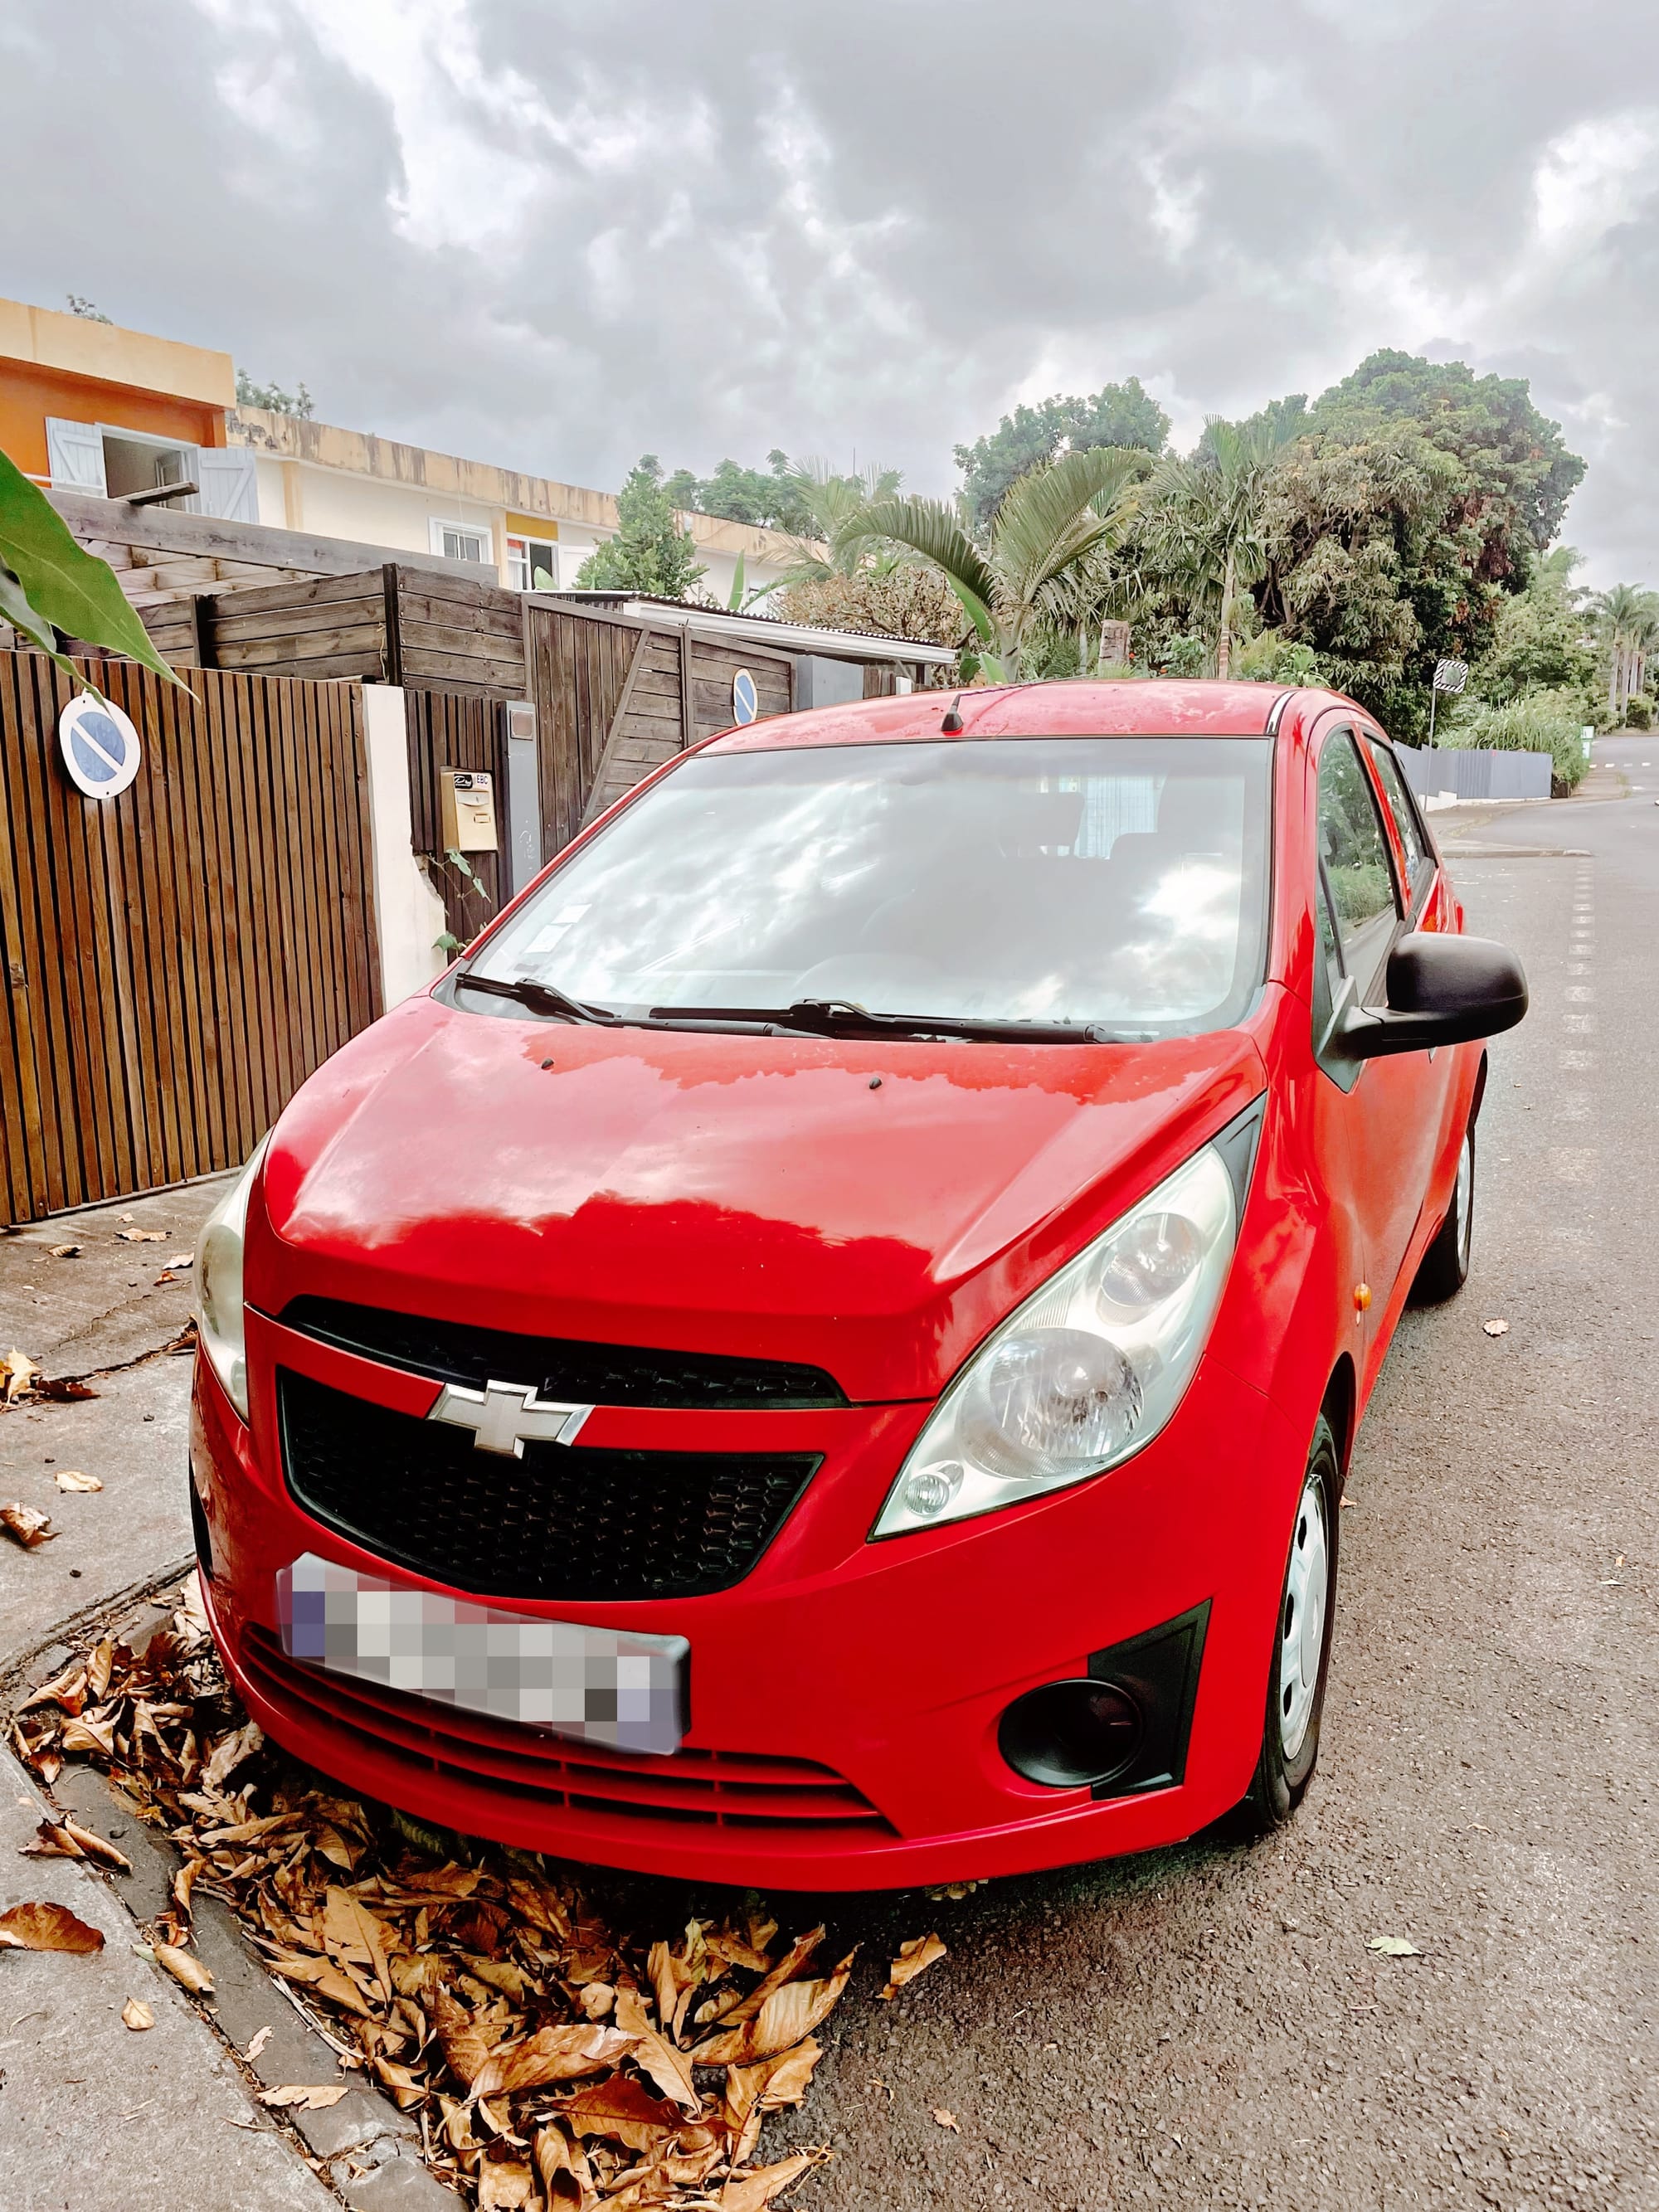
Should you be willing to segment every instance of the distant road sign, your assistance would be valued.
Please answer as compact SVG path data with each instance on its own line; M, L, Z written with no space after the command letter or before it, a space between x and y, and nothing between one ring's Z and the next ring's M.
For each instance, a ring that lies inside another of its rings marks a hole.
M88 692L66 703L58 720L60 750L69 777L83 794L96 800L110 800L126 790L135 780L142 760L140 739L135 726L121 708Z
M754 678L747 669L739 668L734 674L732 689L733 720L738 725L747 725L756 721L758 714L757 691Z
M1432 680L1432 688L1437 691L1453 694L1461 693L1464 690L1468 673L1468 665L1460 660L1449 659L1437 661Z

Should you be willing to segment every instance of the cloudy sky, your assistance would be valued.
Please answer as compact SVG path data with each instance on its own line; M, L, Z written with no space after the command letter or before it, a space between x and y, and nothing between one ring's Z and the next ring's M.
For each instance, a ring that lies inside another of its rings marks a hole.
M575 481L612 486L643 448L700 469L768 451L898 465L917 489L952 489L951 450L1017 402L1139 374L1190 441L1207 412L1241 413L1285 391L1317 392L1381 344L1522 375L1591 468L1567 520L1595 580L1659 581L1659 9L1642 0L5 0L0 13L0 126L9 212L0 241L0 293L52 306L77 292L120 323L228 349L258 380L309 385L322 418Z

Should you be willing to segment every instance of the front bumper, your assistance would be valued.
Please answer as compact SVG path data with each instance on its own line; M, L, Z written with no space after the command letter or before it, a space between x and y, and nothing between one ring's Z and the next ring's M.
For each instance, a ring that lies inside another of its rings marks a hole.
M824 1463L787 1522L744 1580L714 1595L620 1605L497 1601L525 1613L685 1636L690 1642L690 1726L682 1751L665 1759L607 1752L322 1674L283 1656L276 1623L276 1574L306 1550L389 1579L416 1582L301 1510L283 1482L274 1412L277 1365L413 1412L437 1387L325 1347L249 1313L252 1428L240 1423L204 1361L198 1360L191 1427L191 1469L211 1550L209 1612L229 1671L249 1710L276 1740L347 1785L432 1821L524 1847L647 1873L769 1887L860 1889L1003 1875L1135 1850L1183 1838L1231 1807L1246 1790L1258 1750L1285 1548L1306 1450L1273 1405L1208 1359L1170 1427L1133 1461L1093 1481L986 1519L872 1545L865 1535L928 1407L919 1404L764 1414L602 1411L601 1443L822 1452ZM998 1750L998 1723L1013 1698L1041 1684L1086 1673L1090 1656L1208 1603L1203 1657L1181 1782L1119 1798L1023 1781Z

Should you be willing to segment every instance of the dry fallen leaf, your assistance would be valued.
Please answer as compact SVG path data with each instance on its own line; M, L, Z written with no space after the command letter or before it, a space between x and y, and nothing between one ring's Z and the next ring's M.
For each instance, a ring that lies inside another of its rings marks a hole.
M163 1231L145 1231L134 1228L118 1231L115 1233L120 1240L131 1243L167 1242L167 1232Z
M633 2053L638 2039L611 2028L592 2024L544 2028L517 2043L492 2051L469 2084L473 2098L492 2097L610 2070L622 2056Z
M53 1538L58 1532L51 1528L49 1516L15 1501L0 1504L0 1525L22 1548L32 1549Z
M975 1892L988 1886L988 1880L981 1878L952 1882L928 1888L925 1893L931 1901L960 1901Z
M778 2196L817 2161L811 2153L800 2153L744 2177L728 2180L717 2201L720 2212L763 2212Z
M1506 1319L1492 1318L1482 1323L1484 1333L1490 1337L1498 1337L1509 1333L1510 1324Z
M349 2085L303 2086L286 2085L260 2093L258 2101L267 2107L295 2107L313 2111L327 2109L341 2101L349 2092Z
M932 2118L939 2127L960 2134L960 2125L955 2115L945 2108L932 2108Z
M235 1769L260 1748L264 1741L263 1733L256 1722L248 1721L240 1729L224 1736L214 1747L204 1771L203 1786L209 1790L217 1790Z
M78 1243L69 1243L50 1247L52 1257L67 1259L81 1256L83 1248Z
M1406 1938L1392 1936L1382 1936L1369 1939L1367 1948L1375 1953L1389 1957L1414 1957L1422 1955L1418 1948Z
M0 1946L42 1952L93 1953L101 1948L106 1942L102 1932L83 1922L68 1908L52 1902L33 1901L20 1904L0 1914Z
M166 1264L171 1269L179 1269L188 1268L193 1265L194 1252L187 1251L173 1255Z
M793 1983L771 1993L753 2019L740 2028L707 2038L694 2048L691 2057L700 2065L745 2064L792 2047L817 2027L836 2006L846 1986L856 1953L848 1954L830 1978Z
M155 2021L154 2012L149 2004L135 1998L130 1998L122 2008L120 2017L128 2029L134 2032L143 2032L153 2027Z
M187 1990L198 1995L210 1992L214 1985L212 1974L194 1955L181 1948L156 1941L152 1947L158 1962Z
M889 1984L880 1994L883 2000L890 2000L906 1985L933 1964L947 1954L946 1948L937 1934L905 1942L890 1966Z
M256 2061L270 2039L272 2031L269 2025L260 2027L248 2044L244 2054L245 2058L251 2063Z
M170 1268L165 1268L154 1280L153 1286L161 1287L175 1282L179 1278Z
M0 1359L0 1394L8 1403L15 1398L42 1371L27 1355L14 1347Z
M45 1818L38 1824L37 1841L21 1847L25 1855L52 1856L92 1859L118 1870L131 1872L131 1862L113 1844L67 1817L58 1823Z
M68 1492L98 1492L103 1489L102 1479L81 1471L64 1469L57 1471L54 1479L58 1488Z

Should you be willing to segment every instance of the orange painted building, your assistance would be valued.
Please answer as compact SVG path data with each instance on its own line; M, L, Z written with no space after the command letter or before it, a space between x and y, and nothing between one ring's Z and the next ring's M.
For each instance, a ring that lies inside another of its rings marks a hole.
M167 482L200 480L199 457L227 447L227 413L235 404L235 379L229 354L177 343L68 313L0 299L0 447L34 480L121 496Z

